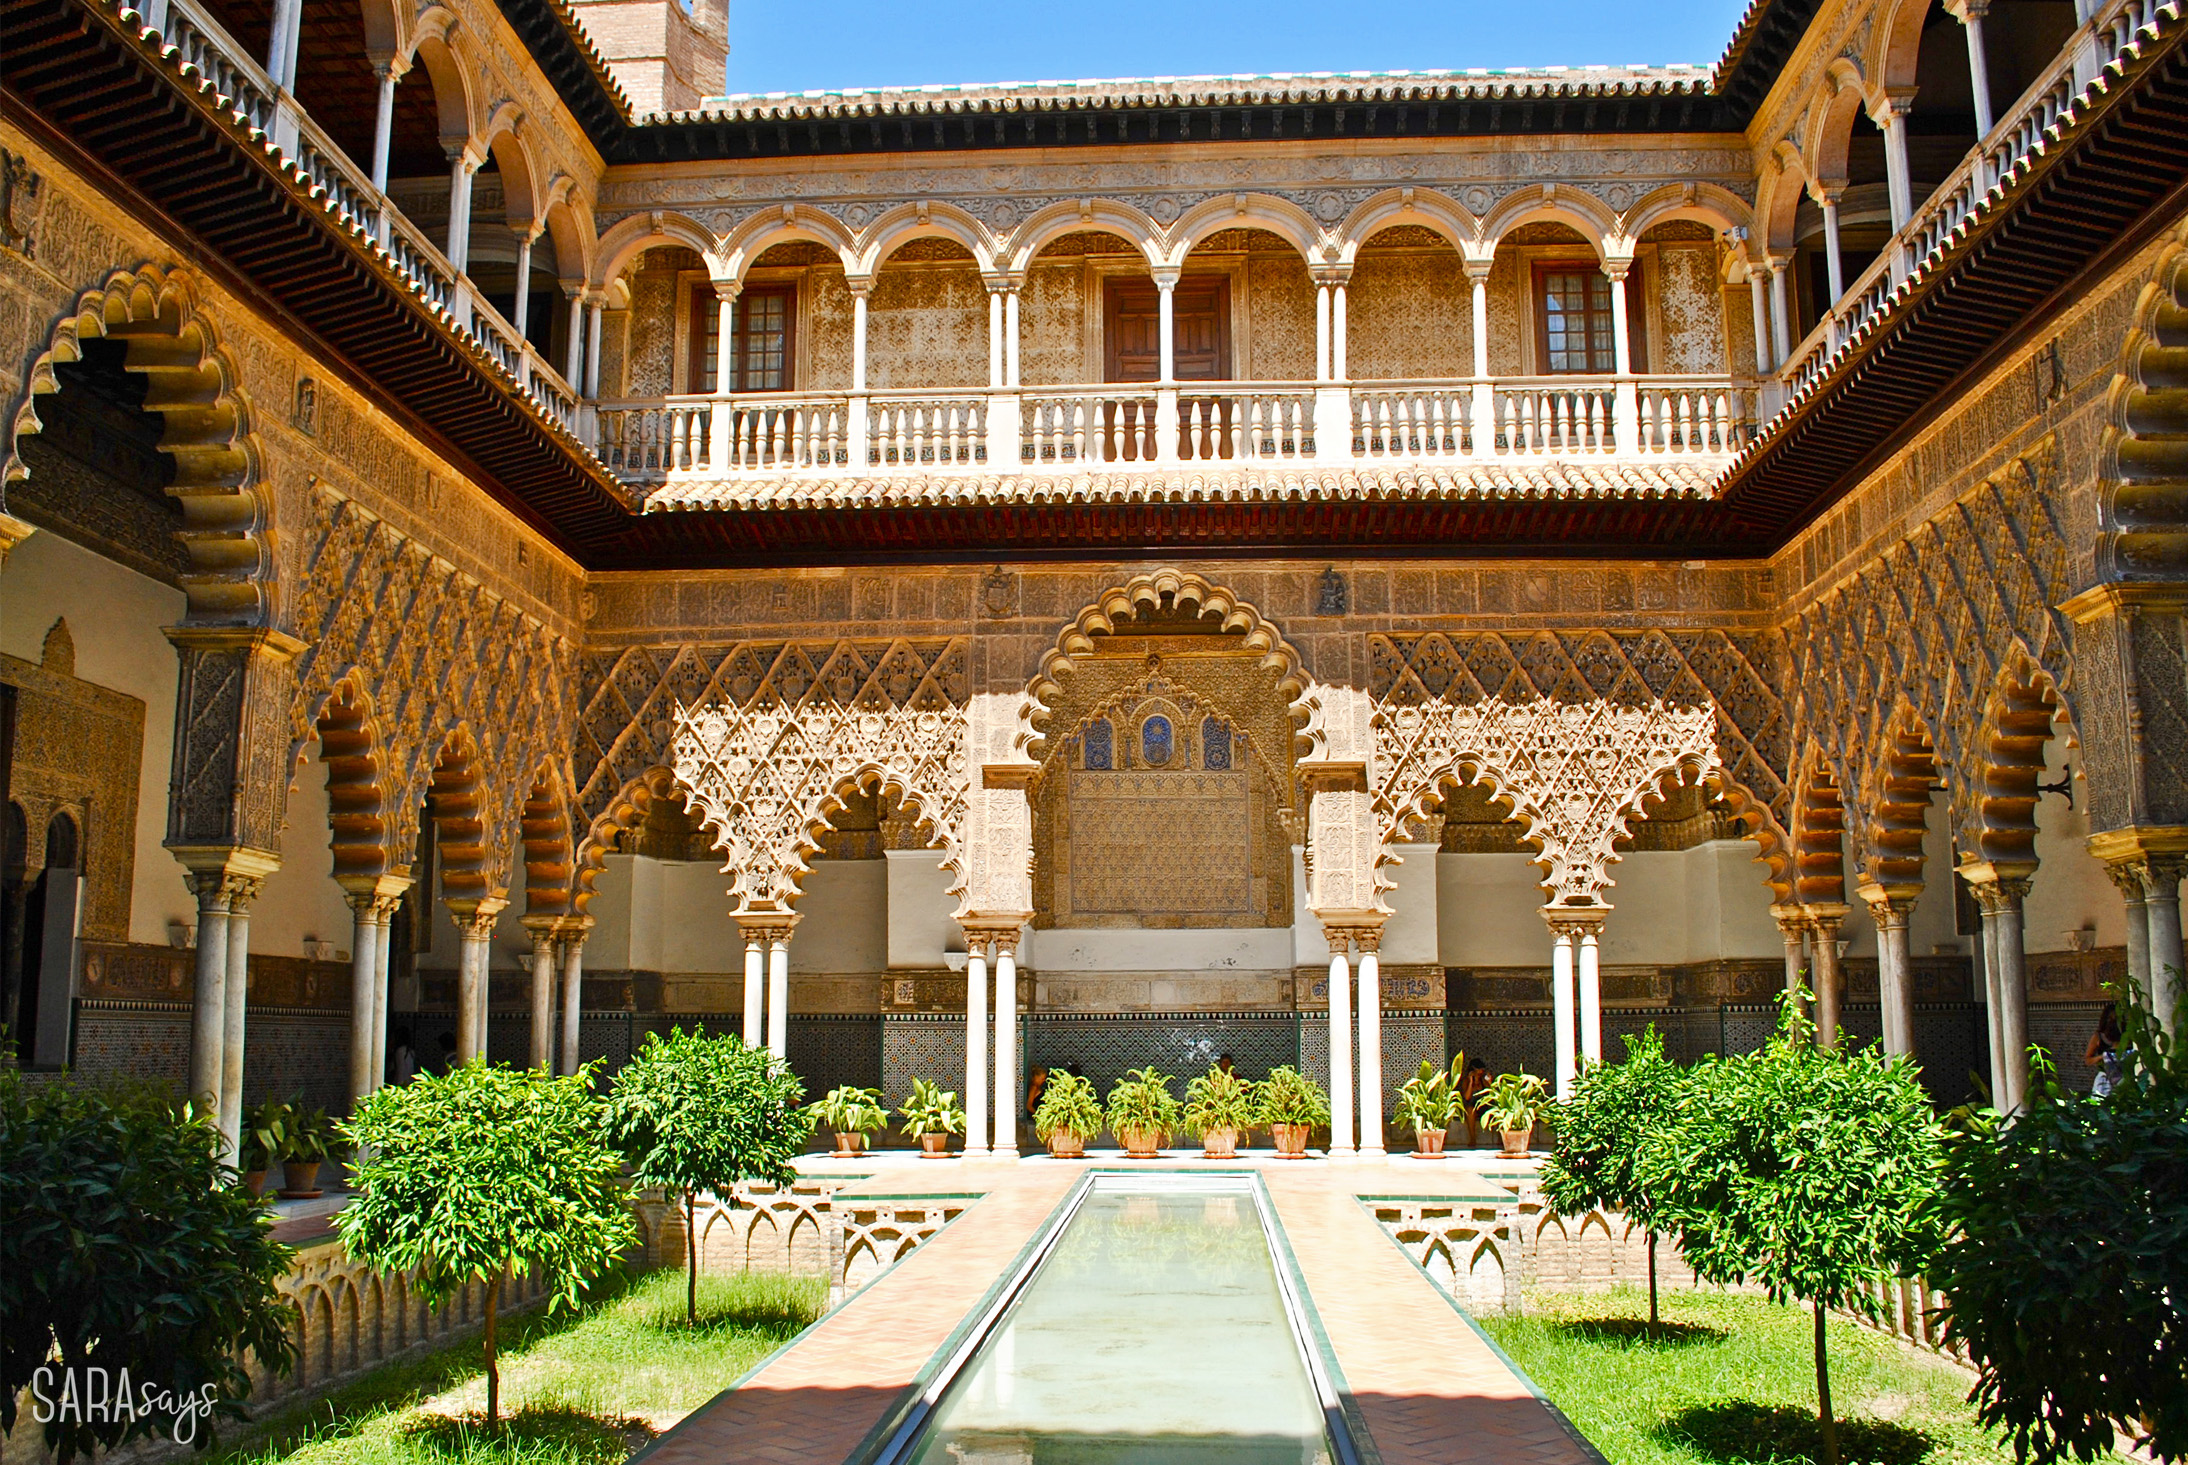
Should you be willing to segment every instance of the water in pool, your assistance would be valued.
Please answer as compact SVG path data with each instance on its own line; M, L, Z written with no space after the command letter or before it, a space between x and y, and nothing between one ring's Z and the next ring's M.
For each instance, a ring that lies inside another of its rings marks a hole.
M1016 1304L943 1395L911 1459L918 1465L1162 1465L1220 1461L1248 1465L1331 1465L1322 1411L1282 1302L1273 1258L1251 1194L1114 1194L1089 1194Z

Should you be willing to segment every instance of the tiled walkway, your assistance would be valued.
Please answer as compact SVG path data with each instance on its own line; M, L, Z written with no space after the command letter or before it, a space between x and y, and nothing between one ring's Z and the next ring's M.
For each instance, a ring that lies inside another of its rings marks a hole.
M1547 1465L1590 1465L1593 1458L1391 1241L1355 1198L1360 1195L1476 1193L1497 1162L1381 1165L1281 1164L1249 1158L1263 1172L1352 1398L1384 1465L1456 1465L1489 1460ZM902 1400L918 1374L1051 1213L1085 1166L1037 1159L1021 1164L876 1164L858 1189L893 1194L930 1190L986 1194L960 1218L734 1391L698 1412L646 1456L647 1465L728 1465L732 1460L829 1464L847 1459Z

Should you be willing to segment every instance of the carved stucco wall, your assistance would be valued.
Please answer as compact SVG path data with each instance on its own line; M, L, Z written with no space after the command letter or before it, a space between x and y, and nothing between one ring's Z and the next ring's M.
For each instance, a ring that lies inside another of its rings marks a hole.
M1718 282L1715 248L1709 246L1665 245L1654 252L1653 277L1647 284L1653 297L1653 323L1660 327L1650 349L1653 370L1674 374L1720 374L1727 369L1723 323L1729 312Z
M987 293L974 263L962 249L938 240L915 240L898 251L877 273L869 306L869 384L876 389L980 387L987 385L989 353Z
M67 813L80 831L79 857L86 881L81 933L86 940L126 941L129 936L146 704L140 699L75 677L72 654L55 656L56 638L49 634L44 665L0 654L0 681L17 689L18 699L9 798L23 809L30 838L25 853L33 868L43 863L47 828L56 814Z
M1359 252L1348 290L1349 333L1348 366L1355 379L1471 377L1473 369L1471 288L1457 251L1431 232L1417 227L1385 230Z

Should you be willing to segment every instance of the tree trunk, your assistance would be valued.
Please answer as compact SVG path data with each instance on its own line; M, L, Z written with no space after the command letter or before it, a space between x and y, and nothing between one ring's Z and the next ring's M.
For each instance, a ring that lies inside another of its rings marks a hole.
M1657 1234L1650 1229L1646 1241L1649 1291L1649 1323L1651 1335L1655 1335L1660 1328L1657 1257Z
M1838 1465L1839 1456L1836 1426L1831 1402L1826 1354L1826 1328L1824 1307L1820 1301L1814 1304L1814 1350L1819 1406L1822 1447L1821 1465Z
M497 1347L497 1320L498 1302L506 1267L498 1271L489 1284L486 1295L483 1340L487 1386L487 1407L488 1425L490 1429L498 1427L498 1405L499 1383Z
M697 1252L695 1222L695 1195L688 1189L685 1193L686 1208L688 1268L687 1273L687 1327L696 1328L696 1302Z

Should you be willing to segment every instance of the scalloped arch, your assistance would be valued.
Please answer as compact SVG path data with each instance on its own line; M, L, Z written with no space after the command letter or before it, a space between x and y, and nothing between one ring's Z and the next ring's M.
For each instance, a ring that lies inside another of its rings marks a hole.
M190 564L181 581L192 621L271 625L275 619L270 503L249 399L186 270L151 265L112 273L104 285L84 292L30 367L0 470L0 488L30 476L16 445L21 435L42 431L35 399L61 389L54 366L81 360L83 338L115 339L126 346L125 367L150 378L143 409L164 419L160 448L175 462L175 478L165 492L182 508L183 527L178 533Z
M1244 647L1260 654L1261 664L1275 673L1295 724L1304 730L1311 712L1305 700L1309 681L1298 652L1254 606L1191 571L1165 569L1142 574L1101 594L1063 629L1028 686L1024 722L1014 744L1037 762L1045 761L1050 705L1062 691L1062 681L1072 673L1076 659L1094 651L1094 637L1114 634L1119 622L1136 619L1143 610L1158 609L1165 604L1200 607L1200 614L1219 616L1223 631L1241 634Z
M684 799L688 793L677 782L673 769L657 764L629 779L585 830L574 851L570 912L583 917L597 893L595 885L619 832L642 824L656 802Z

